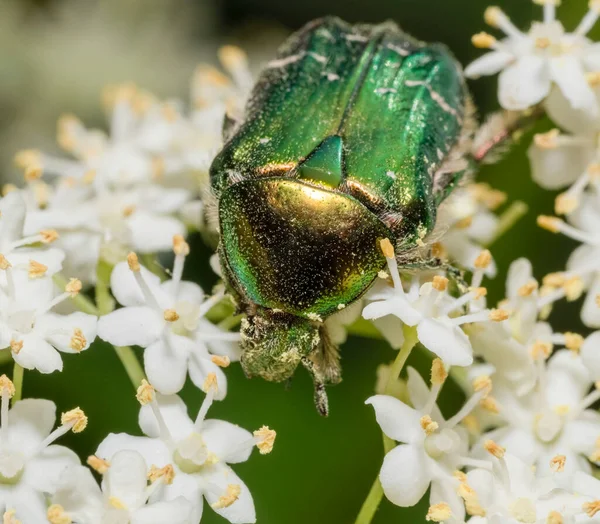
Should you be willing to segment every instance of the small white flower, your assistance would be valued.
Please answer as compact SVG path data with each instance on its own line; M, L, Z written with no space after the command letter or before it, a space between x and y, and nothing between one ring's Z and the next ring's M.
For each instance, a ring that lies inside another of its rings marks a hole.
M372 302L363 309L363 317L367 319L376 319L390 315L397 317L407 326L416 326L419 341L428 349L440 357L449 366L455 365L462 366L470 365L473 361L471 344L460 326L466 323L485 322L491 319L503 319L503 311L491 311L485 310L461 314L465 307L477 300L483 291L479 286L484 272L491 260L488 253L484 264L474 273L472 290L457 298L452 297L447 291L448 280L444 277L435 277L433 282L429 282L420 286L417 278L413 279L408 293L404 290L395 258L386 256L389 272L393 282L393 287L387 286L383 289L377 286L368 297Z
M483 378L476 382L477 390L460 411L448 420L444 420L436 404L446 373L440 360L436 358L432 370L432 386L431 391L418 373L413 368L408 369L408 387L410 399L414 407L410 407L396 398L386 395L377 395L368 399L365 403L373 405L378 423L385 435L401 443L386 455L380 473L380 480L386 496L394 504L405 507L415 505L431 485L430 503L434 504L442 502L448 503L455 518L464 518L464 509L456 490L459 484L453 472L464 465L478 465L477 461L468 458L468 436L466 430L458 425L489 392L491 385L490 379Z
M555 0L543 0L544 10L544 21L533 23L528 33L522 33L498 7L491 7L486 10L485 16L486 22L502 31L507 37L500 41L485 33L474 36L473 41L476 46L493 49L469 65L464 73L471 78L499 73L499 98L501 106L510 110L523 110L540 102L549 95L554 83L573 108L583 110L594 115L598 115L598 104L586 77L586 72L596 72L600 63L599 48L585 36L595 23L600 12L600 4L595 0L590 1L590 10L573 33L567 33L560 22L555 18Z
M551 516L563 516L565 509L573 503L575 497L566 491L558 489L550 475L549 463L545 465L542 478L537 478L530 465L511 453L507 453L493 442L489 442L489 449L495 454L490 468L477 468L468 472L459 490L469 511L478 516L470 519L469 523L486 524L503 524L567 522L562 520L556 521L550 520Z
M558 455L566 457L565 476L576 471L590 471L589 459L600 460L596 441L600 433L600 414L589 407L600 398L599 390L588 393L593 382L590 374L580 358L571 351L559 350L546 363L542 358L537 361L538 377L535 389L527 395L518 398L512 388L497 382L494 392L499 418L498 428L483 435L482 440L493 439L526 463L535 465L542 472L552 458Z
M18 401L9 411L9 399L14 392L14 386L5 376L0 378L1 396L0 435L0 514L12 509L23 523L46 522L46 496L53 494L57 487L57 482L63 470L70 466L79 464L79 460L75 453L63 446L52 444L57 438L71 430L78 432L85 428L86 418L80 410L65 413L62 417L63 424L52 432L56 417L56 407L52 401L39 399L29 399Z
M68 283L63 293L57 295L53 281L47 274L46 266L32 259L27 269L8 266L0 271L0 348L10 348L14 361L26 369L36 369L43 373L50 373L57 370L62 370L63 363L59 352L70 353L79 353L89 347L96 337L97 317L85 313L77 312L65 315L57 314L53 310L57 305L78 293L82 283L75 279Z
M167 522L174 524L194 524L191 518L192 504L182 496L169 501L147 501L159 487L172 481L172 470L167 469L163 470L149 468L143 456L135 450L124 450L118 452L106 462L106 469L103 473L102 484L100 488L88 468L77 465L70 466L63 471L48 509L48 519L51 524L70 521L79 524L119 524L123 523L148 524Z
M115 297L124 307L100 318L98 327L99 337L117 346L136 345L143 347L145 369L150 381L161 393L168 394L178 392L183 386L188 371L191 379L198 387L202 387L209 373L216 373L220 386L217 398L222 399L226 394L226 378L214 356L236 361L239 357L239 350L236 342L240 334L224 331L203 317L224 296L221 292L206 300L202 290L197 284L181 280L185 257L189 248L182 238L176 236L176 254L172 279L161 283L158 277L139 264L134 253L130 254L127 261L116 264L111 276L111 288Z
M215 511L232 523L253 523L256 519L254 505L249 489L228 465L247 461L254 446L258 446L262 453L269 453L276 433L265 427L253 434L233 424L219 420L204 418L213 400L218 385L214 374L207 379L206 390L207 394L195 420L189 418L185 404L178 396L163 396L150 391L140 412L139 424L147 437L136 437L125 434L111 434L99 446L97 456L107 458L124 449L134 449L143 455L147 462L159 468L171 465L175 474L172 483L159 486L150 497L150 502L157 500L171 501L184 496L192 505L192 522L201 521L204 497ZM144 392L137 397L143 398Z

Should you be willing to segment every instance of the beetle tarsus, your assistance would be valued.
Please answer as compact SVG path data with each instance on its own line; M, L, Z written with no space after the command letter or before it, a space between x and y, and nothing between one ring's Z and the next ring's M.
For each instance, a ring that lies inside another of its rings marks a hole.
M303 357L301 361L304 366L312 377L314 385L314 399L317 410L321 416L329 416L328 398L326 392L325 383L313 360L307 357Z

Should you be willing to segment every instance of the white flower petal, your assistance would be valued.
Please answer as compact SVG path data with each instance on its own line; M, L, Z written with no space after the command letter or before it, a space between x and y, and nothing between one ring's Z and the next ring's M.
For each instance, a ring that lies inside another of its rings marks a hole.
M399 445L388 453L385 456L379 477L386 497L393 503L402 507L414 506L424 495L431 481L431 477L428 469L426 456L422 448L415 445Z
M127 221L129 227L131 232L132 248L139 253L153 253L161 251L166 251L171 249L173 236L178 235L185 235L185 225L179 220L172 217L156 215L143 211L134 212Z
M38 318L36 322L35 330L39 335L47 340L52 346L61 351L68 353L78 353L88 348L96 337L97 325L97 317L87 314L78 312L67 315L59 315L52 313L48 313ZM76 329L80 330L86 342L82 349L75 350L71 346L71 339Z
M592 328L600 328L600 308L596 302L596 298L600 293L600 274L596 274L588 291L581 310L581 320L585 326Z
M63 470L57 483L57 487L52 499L52 504L60 504L72 517L75 522L93 522L100 521L104 512L104 501L102 493L90 470L86 467L77 464L69 466Z
M469 64L465 69L464 73L467 78L477 78L484 75L493 75L499 72L510 64L515 58L513 54L505 51L493 51L485 53L485 54Z
M157 502L141 508L134 513L131 518L131 524L163 524L167 522L170 524L189 524L192 522L199 522L199 520L193 521L191 517L192 511L192 504L183 497L178 497L170 501Z
M138 284L133 271L130 270L127 262L120 262L114 268L111 274L111 290L118 302L124 306L137 306L148 305L143 293ZM160 278L156 275L152 273L143 266L141 266L140 271L141 276L153 295L158 296L161 287Z
M431 396L429 387L419 373L412 367L408 367L407 371L408 377L407 386L411 403L415 409L421 411L427 404ZM444 420L437 404L434 404L430 414L433 420L440 423Z
M384 317L388 315L393 315L397 317L409 326L413 326L417 324L422 317L421 313L413 307L409 301L404 296L396 295L393 298L385 300L369 303L363 310L362 316L369 320Z
M21 191L12 191L0 199L0 213L1 217L0 224L0 247L1 251L5 252L9 251L10 244L21 239L23 234L26 212L26 204Z
M23 474L22 481L40 492L53 493L57 487L58 481L62 472L69 466L76 465L80 463L78 456L72 451L64 446L56 445L51 445L42 450L42 451L27 461Z
M119 346L137 345L142 347L146 347L155 342L160 336L165 322L161 314L155 310L148 307L141 306L139 307L125 307L112 312L100 318L98 322L98 336L104 340L114 345Z
M132 450L136 451L142 455L148 464L153 464L160 468L172 462L172 457L170 452L166 445L158 438L153 438L133 436L123 433L116 434L111 432L100 444L96 452L96 455L109 461L118 452L122 450Z
M424 437L424 433L420 425L421 413L408 406L396 398L386 395L376 395L367 399L365 403L373 406L375 410L376 419L382 430L388 437L399 442L411 443L421 441Z
M209 373L215 373L217 380L217 392L215 396L215 400L223 400L227 393L227 379L225 374L222 369L211 361L209 355L204 352L199 352L192 355L188 363L189 365L189 373L191 381L199 388L201 389Z
M148 346L144 352L144 367L150 383L160 392L166 395L176 393L180 391L184 385L188 368L188 357L185 353L174 348L172 344L168 344L163 337Z
M245 484L235 473L232 469L227 466L220 464L216 464L206 475L211 483L221 488L223 494L226 492L227 486L231 484L238 485L241 489L239 497L234 503L225 508L215 509L216 512L233 524L243 524L256 522L256 517L254 503L250 492ZM207 501L211 505L217 502L219 496L211 490L204 493Z
M245 462L249 457L253 449L252 440L253 436L250 432L239 426L228 422L214 419L204 420L202 425L201 432L203 438L208 448L220 459L228 463L236 463Z
M472 349L468 338L460 328L451 324L438 319L427 318L420 322L417 328L417 334L420 342L428 349L441 358L446 365L468 366L473 362Z
M544 103L545 110L550 118L561 128L576 135L586 136L591 139L596 132L600 129L600 123L595 115L588 111L581 109L576 109L565 96L558 86L554 86Z
M499 84L498 95L501 106L510 110L524 110L538 103L546 97L550 90L551 83L544 59L533 55L526 55L517 59L515 63L510 65L503 71L499 74Z
M23 345L19 352L12 351L13 359L25 369L36 369L42 373L51 373L58 370L62 370L63 364L60 354L50 344L34 333L26 335L22 336L19 340L23 342Z
M147 478L148 466L141 454L133 450L123 450L114 454L110 459L110 466L103 477L103 491L106 495L118 498L131 510L142 506L145 502L146 498L145 493L147 485Z
M188 415L186 406L182 399L176 395L163 395L159 393L155 396L162 416L169 431L175 440L179 441L186 437L194 431L194 423ZM152 412L151 406L147 405L140 408L139 419L139 423L143 432L150 437L160 438L160 431L155 417Z
M580 354L584 364L590 373L592 380L596 381L600 380L600 331L596 331L588 336L580 349ZM596 305L597 310L599 309ZM600 292L600 285L599 290Z
M51 401L43 399L25 399L15 403L9 413L9 428L7 436L10 444L28 453L30 453L37 449L41 443L51 432L56 421L56 405Z
M574 108L583 110L592 115L598 116L598 106L595 95L588 83L582 66L579 59L574 56L562 54L549 60L549 68L552 79L558 86L564 95Z

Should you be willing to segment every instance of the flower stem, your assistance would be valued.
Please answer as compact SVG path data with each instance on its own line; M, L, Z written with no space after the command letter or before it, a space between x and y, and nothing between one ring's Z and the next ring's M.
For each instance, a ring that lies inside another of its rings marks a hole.
M146 377L143 369L133 349L127 346L114 346L115 351L123 366L134 388L137 388Z
M13 370L13 376L12 380L15 388L15 392L12 398L12 403L14 404L22 398L22 391L24 376L24 368L15 362Z
M528 208L527 204L521 201L515 201L499 216L499 220L493 237L484 246L489 247L508 231L528 212Z
M409 327L405 325L403 329L404 335L404 341L392 365L388 379L384 390L384 394L390 394L393 390L395 381L399 378L401 372L412 350L418 341L415 327ZM356 518L355 524L370 524L380 504L384 494L378 474ZM395 447L395 442L384 434L383 439L384 450L386 454Z

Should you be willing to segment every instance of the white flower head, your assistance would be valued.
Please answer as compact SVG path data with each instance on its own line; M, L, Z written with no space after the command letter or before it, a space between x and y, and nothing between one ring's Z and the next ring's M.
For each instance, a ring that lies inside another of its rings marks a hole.
M56 407L52 401L39 399L29 399L18 401L9 411L9 399L14 393L14 385L4 375L0 378L1 398L0 429L0 514L13 509L21 522L46 522L46 496L54 493L61 474L65 468L79 464L79 460L75 453L63 446L52 444L55 440L69 431L78 432L85 428L87 420L79 408L63 414L61 426L52 431L56 418Z
M256 445L262 453L267 453L272 449L275 432L265 427L251 433L236 425L224 421L205 418L218 388L217 377L213 374L207 378L205 399L195 420L189 418L185 404L178 396L164 396L153 392L150 386L144 384L138 391L138 398L144 404L140 412L139 423L147 437L135 437L124 434L111 434L99 446L97 455L105 460L124 448L136 450L150 463L159 468L171 467L174 474L171 484L162 484L150 496L150 501L170 501L183 497L192 504L191 522L198 522L202 515L204 497L216 512L233 523L252 523L256 520L253 500L247 487L228 465L246 461Z
M192 504L182 496L169 501L159 501L149 502L149 498L163 485L169 485L173 480L174 474L171 468L158 468L148 466L143 456L135 450L123 450L116 453L106 461L91 456L89 462L93 464L102 463L102 485L98 486L89 469L79 465L72 465L63 471L47 512L48 521L52 524L58 524L69 521L81 524L130 523L149 524L159 522L167 522L175 524L192 524L191 516Z
M477 465L481 462L468 458L468 433L459 424L482 400L488 397L491 387L491 382L488 377L481 377L475 381L475 392L459 412L446 421L435 403L447 374L440 359L436 359L432 367L432 384L431 391L416 371L409 367L408 391L413 408L388 395L375 395L365 402L374 406L378 424L388 437L401 443L386 455L380 473L380 480L386 497L395 504L404 507L416 504L431 485L430 503L445 503L449 505L453 516L459 520L464 517L464 509L456 490L459 483L453 472L466 465Z
M440 357L446 365L468 366L473 362L471 343L460 326L468 323L506 320L507 316L503 310L479 310L476 303L485 293L485 289L480 287L481 280L486 269L492 261L488 251L482 253L480 259L474 263L479 267L474 274L471 290L456 299L448 293L448 279L441 276L434 277L433 281L420 285L419 280L414 277L408 292L405 292L392 249L386 258L393 285L382 288L377 286L367 298L372 302L363 309L363 317L367 319L376 319L390 315L397 317L407 326L416 326L419 341L428 349ZM474 312L464 312L465 307L473 305Z
M144 366L151 383L163 394L176 393L182 388L188 371L191 379L198 387L202 387L208 375L213 372L219 379L218 399L224 398L226 391L226 378L219 366L239 358L238 340L239 334L225 331L203 317L223 296L222 291L207 300L198 284L181 280L184 262L189 249L182 237L175 237L174 249L176 253L172 279L163 282L139 263L136 255L132 252L128 257L128 261L116 264L111 276L111 288L115 297L124 307L100 318L97 332L101 338L117 346L136 345L144 348Z
M79 353L89 347L96 337L97 317L89 314L79 312L63 315L52 311L58 304L78 294L82 285L79 280L73 279L67 284L63 293L57 294L55 286L46 266L34 260L30 260L27 268L13 268L9 263L0 272L0 347L4 348L9 347L15 362L27 369L36 369L43 373L48 373L62 369L62 359L59 352L70 353Z
M466 67L465 74L471 78L499 73L499 102L505 108L511 110L523 110L540 102L548 96L554 84L573 107L597 116L599 110L597 101L585 73L597 71L600 59L597 45L593 43L585 36L595 23L600 13L600 5L594 0L590 2L590 10L573 33L567 33L555 16L556 0L543 0L544 17L542 22L534 22L528 34L520 31L498 7L490 7L486 10L485 17L487 23L505 33L506 37L499 41L489 34L481 33L473 37L473 43L478 47L492 50Z

